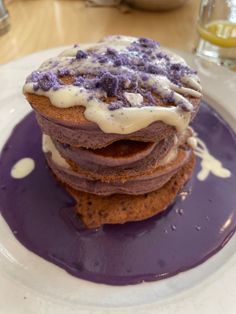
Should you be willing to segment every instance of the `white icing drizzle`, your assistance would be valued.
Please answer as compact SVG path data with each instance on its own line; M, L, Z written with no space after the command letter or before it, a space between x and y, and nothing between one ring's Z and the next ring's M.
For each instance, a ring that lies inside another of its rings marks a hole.
M163 158L159 164L162 166L163 166L171 162L176 159L178 152L178 147L173 147L164 158Z
M211 173L216 176L222 178L228 178L231 176L231 172L228 169L224 168L221 162L213 156L210 153L205 143L199 138L195 136L194 137L190 137L187 141L189 145L193 148L196 155L202 159L201 162L201 169L199 173L197 174L197 178L201 181L202 181L206 180L209 174Z
M137 107L126 108L122 108L112 111L107 108L107 104L100 103L96 98L89 100L87 91L81 88L79 92L77 86L72 86L69 88L64 88L51 92L52 91L45 92L41 90L37 92L39 95L43 95L49 97L52 104L57 104L57 107L64 108L73 106L73 104L79 104L86 107L85 116L88 120L96 123L104 133L130 134L131 133L139 130L148 126L155 121L162 121L167 124L175 127L180 132L187 128L190 120L190 112L185 112L173 106L167 107L161 107L148 106L136 108Z
M44 153L50 153L51 155L52 161L56 164L61 167L68 168L69 168L69 164L66 161L60 154L58 150L56 148L52 140L49 135L43 134L42 139L42 149Z
M33 171L35 167L35 163L33 159L26 157L28 158L23 158L21 159L17 162L15 164L12 168L11 171L11 177L15 179L22 179L26 177Z
M125 97L131 105L131 106L140 107L142 105L143 101L143 96L141 94L137 93L131 93L125 92L124 95Z
M93 121L100 127L103 132L108 133L128 134L139 130L147 126L156 121L160 121L173 126L180 132L187 128L192 113L186 112L175 106L169 107L152 106L125 108L121 108L116 110L109 110L107 104L101 100L101 96L106 96L105 92L100 91L92 92L82 87L71 85L66 85L57 90L42 91L42 89L34 90L33 87L34 83L29 82L24 85L24 91L48 97L53 105L60 108L67 108L80 105L85 107L84 115L89 121ZM95 60L90 56L81 59L71 63L72 58L76 56L77 51L81 49L79 46L65 51L56 58L51 59L43 63L38 71L45 71L49 69L55 72L64 68L69 69L71 74L78 72L82 74L92 73L96 74L105 69L114 74L120 73L124 73L136 76L140 86L148 89L153 88L156 93L162 97L167 97L171 92L175 103L182 102L188 110L192 110L192 104L183 96L201 97L201 88L198 77L194 74L189 75L182 77L182 81L187 87L180 87L174 84L165 76L154 74L148 74L149 78L147 81L141 79L142 73L126 66L114 67L113 63L109 61L104 65ZM84 51L92 51L102 55L109 47L119 52L128 53L127 47L132 43L137 41L137 38L125 36L110 36L105 38L101 42L94 44L90 44L85 47L82 47ZM166 52L173 64L177 62L186 65L185 61L180 57L170 52L156 47L156 52ZM136 98L128 96L128 101L135 106L141 104L141 97L137 94ZM160 66L166 61L157 58L153 60L152 65ZM51 65L53 62L58 62L54 69ZM128 52L133 54L134 60L136 52Z

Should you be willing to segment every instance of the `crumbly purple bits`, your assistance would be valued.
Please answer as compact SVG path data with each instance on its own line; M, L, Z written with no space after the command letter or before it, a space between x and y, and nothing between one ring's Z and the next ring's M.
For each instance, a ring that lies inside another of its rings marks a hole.
M49 91L52 87L54 90L58 89L60 84L59 85L58 80L56 74L51 71L42 72L34 71L27 80L27 82L33 82L33 88L35 91L39 89L40 88L44 91Z
M174 101L174 94L172 90L170 93L163 98L164 101L168 103L173 103Z
M187 66L180 63L175 63L173 64L169 64L168 69L168 74L167 76L170 81L175 84L179 86L181 86L181 78L185 76L190 75L196 74L196 71L194 71Z
M151 64L147 64L146 66L145 64L145 72L152 74L167 76L167 71L162 67L155 65Z
M116 95L118 87L118 78L114 75L108 72L107 72L103 74L99 81L99 87L106 92L108 97L111 97Z
M145 102L149 104L147 105L155 105L157 101L156 100L152 94L151 91L140 91L140 93L144 98Z
M188 112L192 110L192 105L180 100L180 101L177 102L177 104L178 108L179 108L184 111Z
M97 59L100 64L102 64L107 63L109 59L107 59L109 58L104 55L101 56L98 56Z
M165 59L166 61L170 61L170 60L169 56L165 53L161 51L160 50L157 54L156 52L156 57L159 59Z
M142 47L149 48L154 48L159 46L159 43L151 39L147 38L139 38L138 41Z
M85 80L82 76L77 76L75 79L74 83L73 84L73 85L78 86L82 86L84 84Z
M57 70L57 75L60 77L66 76L70 75L70 71L66 68L62 68Z
M142 81L146 81L149 80L149 76L148 75L144 73L145 74L141 74L141 76L140 76Z
M84 59L88 57L88 55L85 51L81 50L78 50L76 54L76 59L79 60Z
M114 101L116 102L112 102L108 105L108 109L112 111L115 110L119 109L123 107L123 103L120 101Z

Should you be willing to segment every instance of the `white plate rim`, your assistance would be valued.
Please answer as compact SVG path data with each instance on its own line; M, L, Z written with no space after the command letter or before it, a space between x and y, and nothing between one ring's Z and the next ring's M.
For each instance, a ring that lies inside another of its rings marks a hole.
M178 314L199 313L199 307L201 307L201 314L222 313L223 309L227 313L236 313L236 302L234 302L233 287L232 283L236 277L236 258L235 253L226 264L228 264L216 271L221 280L220 288L225 281L224 290L219 289L219 280L216 280L216 272L202 283L197 284L191 291L186 291L181 292L176 296L165 299L165 302L154 302L150 304L130 306L112 307L80 306L68 305L62 302L56 303L49 298L42 299L42 296L32 289L19 283L16 278L12 278L0 268L1 279L0 284L0 295L2 292L2 297L0 297L0 310L4 309L3 313L27 313L31 308L33 304L40 304L35 312L35 305L34 308L34 313L56 313L66 313L70 314L75 313L88 313L112 313L117 312L142 313L152 313L169 314L174 313ZM178 51L192 66L198 69L202 83L206 100L213 104L217 110L236 132L236 114L234 110L233 99L236 99L236 74L220 67L202 60L190 54ZM11 122L14 124L20 119L14 116L14 110L10 113L13 108L7 108L3 106L4 99L13 91L17 91L13 98L17 100L21 88L22 82L19 78L33 70L32 65L36 68L44 59L54 55L66 48L64 46L35 53L4 65L0 66L0 86L9 85L0 96L0 121L0 125L6 125L5 115L9 114L12 118ZM217 265L224 260L223 253L226 249L232 254L232 247L236 242L235 236L222 252L210 259L209 263ZM16 300L12 306L7 292L14 290ZM22 107L20 114L23 114L30 110ZM200 274L202 266L198 266L199 271L197 275ZM134 286L130 286L132 291L136 290ZM117 291L126 288L117 287ZM1 254L3 249L0 245L0 253ZM148 285L152 285L152 283L147 283L142 286ZM13 76L17 72L22 74ZM1 220L0 226L3 227ZM181 279L182 274L178 275Z

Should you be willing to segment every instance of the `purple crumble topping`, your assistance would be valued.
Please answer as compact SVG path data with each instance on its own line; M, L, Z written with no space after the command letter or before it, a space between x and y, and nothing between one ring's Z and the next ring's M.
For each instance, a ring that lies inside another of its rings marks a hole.
M61 77L65 76L70 75L70 71L66 68L60 68L62 69L58 69L57 72L58 76Z
M40 73L39 71L33 71L29 77L27 78L27 82L38 82L39 77Z
M104 90L107 94L108 97L115 96L117 92L118 86L118 78L114 75L108 72L107 72L103 74L99 81L99 87Z
M57 77L53 72L49 71L48 72L40 73L38 83L40 88L45 91L48 91L53 87L58 85L58 82Z
M34 91L37 91L40 87L43 91L47 91L51 89L52 87L54 90L58 89L59 85L60 85L58 82L57 77L52 71L42 72L34 71L32 73L27 81L28 82L32 82L36 84L33 84L33 86Z
M146 74L141 74L141 78L143 81L147 81L149 78L150 77Z
M149 91L140 91L139 93L148 101L148 105L155 105L157 101L156 100L153 96L151 92Z
M109 104L108 109L112 111L115 110L119 109L123 107L123 103L120 101L115 101L117 102L113 102Z
M82 86L84 84L85 80L82 76L78 76L78 78L77 76L73 84L73 85L78 86Z
M69 60L69 64L71 64L75 62L76 58L72 58Z
M107 49L107 55L117 55L118 52L114 49L109 47Z
M139 38L138 42L140 43L142 47L149 48L154 48L160 45L159 44L159 43L151 39L147 38Z
M104 56L98 56L97 58L99 63L102 64L109 62L108 61L108 57Z
M92 100L93 98L94 100L94 96L92 95L90 95L87 99L88 102Z
M172 90L170 93L163 98L164 101L168 103L173 103L174 101L174 94Z
M36 91L40 88L39 87L38 83L34 83L36 84L33 84L33 90Z
M187 112L192 110L192 105L190 105L182 101L178 101L177 104L178 107L182 110Z
M157 53L156 56L158 59L165 59L166 61L170 61L170 59L168 55L161 51Z
M150 64L146 64L148 65L145 65L145 72L153 74L167 76L167 71L164 71L166 70L162 68L164 67L158 67L160 66Z
M80 50L78 50L76 54L76 59L78 60L82 59L87 58L88 54L84 51Z

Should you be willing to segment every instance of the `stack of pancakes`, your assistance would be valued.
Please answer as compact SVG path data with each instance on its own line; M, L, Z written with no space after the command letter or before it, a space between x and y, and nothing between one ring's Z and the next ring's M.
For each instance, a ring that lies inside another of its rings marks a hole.
M85 108L79 104L65 108L53 105L51 99L47 94L54 86L41 89L37 87L30 90L26 88L23 89L27 99L35 111L37 119L43 133L43 149L49 166L58 180L63 183L76 200L76 210L87 227L94 228L103 224L142 220L152 216L164 210L175 198L178 192L190 177L193 171L195 158L192 149L187 143L192 134L188 127L180 131L175 126L167 124L163 121L158 120L145 127L130 133L106 133L94 122L88 120L85 116ZM63 87L75 85L75 74L67 70L61 71L56 70L58 80ZM119 95L124 92L125 87L116 94L103 93L102 100L108 106L119 101L119 109L111 108L111 112L118 110L123 110L120 106L122 99ZM148 90L156 106L167 107L173 105L174 101L161 97L153 90ZM186 100L193 106L189 116L189 123L194 117L199 107L199 98L191 95L185 95ZM90 69L90 73L83 76L92 81L96 75ZM26 84L38 81L32 75L27 79ZM143 93L144 103L147 96ZM126 88L130 92L135 92L130 88ZM127 103L124 99L124 111ZM102 68L106 68L105 62ZM48 72L48 62L46 69ZM45 71L44 66L41 71ZM53 67L57 68L58 64Z

